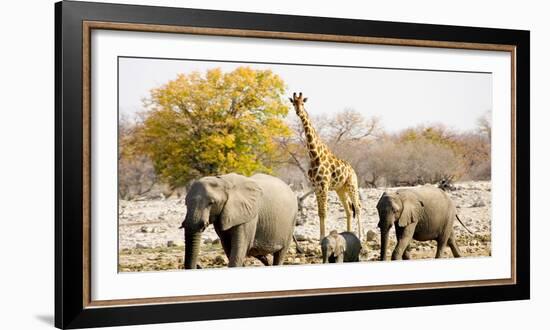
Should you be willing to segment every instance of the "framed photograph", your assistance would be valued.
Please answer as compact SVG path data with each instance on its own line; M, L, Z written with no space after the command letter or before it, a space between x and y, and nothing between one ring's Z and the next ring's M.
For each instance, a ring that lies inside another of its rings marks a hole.
M56 278L55 325L61 329L371 309L529 299L529 153L529 31L280 15L63 1L56 4Z

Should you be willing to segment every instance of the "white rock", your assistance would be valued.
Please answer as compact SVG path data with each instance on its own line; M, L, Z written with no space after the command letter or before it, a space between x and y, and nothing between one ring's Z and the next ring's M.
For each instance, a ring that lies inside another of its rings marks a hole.
M144 233L151 233L155 230L154 229L153 227L146 226L142 226L140 229L141 232Z
M376 240L378 235L377 234L376 232L372 230L368 230L366 235L367 241L374 241Z
M480 198L478 198L472 205L472 207L485 207L486 205L485 201L484 201Z
M134 246L138 249L145 249L150 247L146 245L141 243L136 243L136 246Z
M297 241L307 241L308 239L305 235L301 234L296 234L294 235Z

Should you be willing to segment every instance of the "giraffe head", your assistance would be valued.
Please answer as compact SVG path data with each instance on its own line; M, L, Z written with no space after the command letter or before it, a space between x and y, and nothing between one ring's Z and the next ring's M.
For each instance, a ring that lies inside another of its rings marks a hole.
M294 92L292 98L289 98L290 102L292 103L294 107L296 112L302 111L304 109L304 105L306 102L307 101L307 97L303 97L301 91L298 95Z

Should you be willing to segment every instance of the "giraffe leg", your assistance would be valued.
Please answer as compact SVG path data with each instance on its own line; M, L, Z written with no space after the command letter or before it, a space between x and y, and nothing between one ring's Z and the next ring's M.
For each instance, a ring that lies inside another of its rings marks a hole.
M325 187L319 187L316 191L316 196L318 207L318 213L320 221L320 240L322 240L325 236L325 220L327 212L328 202L328 189Z
M346 214L347 226L347 231L350 232L352 231L351 224L352 213L351 204L351 200L350 200L348 195L345 190L341 189L341 190L336 191L339 198L344 208L345 214Z
M355 176L353 176L347 188L348 193L349 195L349 199L353 206L355 212L354 216L355 216L357 223L357 227L358 237L360 240L362 235L361 224L361 205L357 183Z

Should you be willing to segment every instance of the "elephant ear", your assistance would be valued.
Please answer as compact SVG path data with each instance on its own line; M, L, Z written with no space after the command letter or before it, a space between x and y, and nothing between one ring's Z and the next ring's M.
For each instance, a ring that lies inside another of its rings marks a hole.
M380 198L376 206L376 207L379 212L385 211L387 207L391 205L391 208L393 212L397 212L400 208L399 204L401 204L401 203L397 195L393 193L384 192Z
M423 207L423 203L414 195L410 194L401 194L400 196L402 200L402 210L401 215L399 218L398 225L401 227L405 227L410 224L418 222Z
M402 203L400 199L396 196L395 195L391 195L389 198L389 203L390 201L391 208L394 213L397 213L401 208Z
M251 179L240 176L235 180L230 180L227 190L227 200L221 214L220 223L223 231L227 230L237 225L251 221L258 216L258 198L262 195L262 191L259 185Z
M385 203L386 203L388 196L388 195L385 191L379 199L377 203L376 207L379 212L383 209Z

